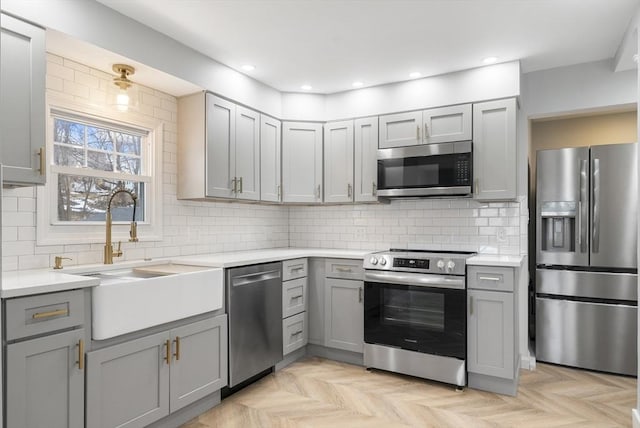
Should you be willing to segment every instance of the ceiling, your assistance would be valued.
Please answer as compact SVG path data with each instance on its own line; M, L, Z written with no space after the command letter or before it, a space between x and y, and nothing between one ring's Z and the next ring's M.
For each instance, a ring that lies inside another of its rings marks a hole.
M255 65L255 70L245 73L281 91L301 92L301 84L312 85L311 92L330 93L352 89L352 82L361 81L366 86L408 80L410 72L417 71L426 76L481 66L483 58L495 55L499 62L520 60L523 72L612 58L621 43L626 29L638 6L637 0L311 0L97 0L102 3L171 37L240 72L243 64Z

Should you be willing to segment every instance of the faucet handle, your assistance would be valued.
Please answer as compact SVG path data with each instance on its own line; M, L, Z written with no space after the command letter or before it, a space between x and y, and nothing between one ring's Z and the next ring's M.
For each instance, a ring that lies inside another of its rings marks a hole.
M63 268L62 261L65 260L72 260L72 258L67 257L55 256L54 261L54 265L53 269L54 269L58 270Z
M121 249L121 241L118 241L118 246L117 250L113 251L113 257L121 257L123 253Z
M129 234L130 234L129 242L138 242L137 231L137 223L136 221L132 221L130 226L130 230Z

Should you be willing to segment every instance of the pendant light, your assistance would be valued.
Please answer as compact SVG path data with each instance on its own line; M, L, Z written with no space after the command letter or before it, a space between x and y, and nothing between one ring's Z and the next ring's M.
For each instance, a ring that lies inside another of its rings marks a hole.
M127 112L128 110L137 108L138 102L138 93L136 85L128 78L135 73L135 68L125 64L114 64L111 69L119 75L113 78L113 82L114 86L110 87L110 96L109 94L110 104L112 105L120 112Z

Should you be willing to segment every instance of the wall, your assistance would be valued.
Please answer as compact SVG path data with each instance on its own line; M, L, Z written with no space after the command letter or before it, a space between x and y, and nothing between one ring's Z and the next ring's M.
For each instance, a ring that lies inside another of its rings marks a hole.
M167 36L93 0L2 0L2 10L6 11L45 27L54 29L107 50L118 54L223 95L259 110L277 117L281 117L281 96L280 92L224 65L186 46Z
M526 202L522 198L517 202L482 203L467 199L441 199L399 200L386 204L347 205L322 207L290 207L290 245L294 247L314 247L381 250L391 248L409 248L474 251L490 254L504 254L517 255L526 252L526 235L527 215Z
M163 204L164 240L157 242L144 242L144 235L140 236L142 243L123 243L124 259L135 259L288 246L288 208L276 206L180 201L176 200L177 166L177 103L173 96L148 88L141 87L142 97L138 114L162 120L164 125L163 170L163 201L157 201ZM102 263L103 244L62 245L40 246L36 244L36 188L4 189L2 205L2 267L4 272L19 269L44 268L51 266L55 254L73 258L68 264ZM54 55L49 54L47 60L47 96L65 97L78 103L89 105L104 104L104 88L111 83L112 76Z

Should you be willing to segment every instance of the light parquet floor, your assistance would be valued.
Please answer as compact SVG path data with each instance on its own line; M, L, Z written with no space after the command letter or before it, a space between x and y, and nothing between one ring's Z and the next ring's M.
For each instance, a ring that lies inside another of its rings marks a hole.
M538 363L535 371L522 370L517 398L468 389L458 392L451 386L400 375L377 371L368 372L361 367L318 358L307 358L265 378L226 399L218 406L186 424L181 428L240 428L263 427L292 428L323 427L372 428L418 427L505 427L540 428L563 427L631 427L631 410L636 404L636 379Z

